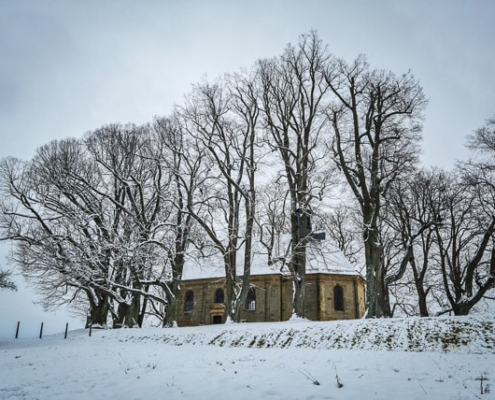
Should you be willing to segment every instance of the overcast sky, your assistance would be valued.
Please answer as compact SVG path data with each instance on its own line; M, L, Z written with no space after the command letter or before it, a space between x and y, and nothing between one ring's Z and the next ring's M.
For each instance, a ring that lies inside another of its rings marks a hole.
M423 160L425 164L451 168L457 159L466 158L465 137L495 113L495 2L490 0L357 1L341 0L278 0L140 1L0 0L0 157L11 156L29 159L38 147L54 139L80 136L85 132L113 122L149 123L154 115L168 115L174 104L179 104L192 85L206 76L213 78L222 73L251 67L257 59L279 55L287 43L296 43L300 34L315 28L333 54L350 61L360 54L366 54L372 67L390 70L398 74L411 70L422 85L429 100L423 132ZM0 291L0 338L30 308L37 313L32 319L42 318L38 307L30 306L35 296L23 287L18 293ZM0 247L0 266L7 268L8 264L2 255L8 247Z

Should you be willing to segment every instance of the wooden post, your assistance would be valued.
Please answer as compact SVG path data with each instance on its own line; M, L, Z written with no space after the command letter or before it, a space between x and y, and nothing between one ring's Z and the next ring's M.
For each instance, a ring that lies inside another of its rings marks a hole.
M19 332L20 326L20 321L18 321L16 331L15 338L17 341Z
M66 325L64 339L67 339L68 329L69 324L67 321Z
M90 324L89 331L89 337L91 337L92 333L92 324Z
M39 339L42 339L43 327L43 323L42 321L41 325L39 337Z

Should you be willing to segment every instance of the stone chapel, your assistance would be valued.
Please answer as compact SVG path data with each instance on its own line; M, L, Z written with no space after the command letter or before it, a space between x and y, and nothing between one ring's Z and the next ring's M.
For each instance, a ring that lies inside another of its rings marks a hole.
M316 321L324 321L361 318L365 312L365 281L363 277L345 257L333 242L327 239L310 241L307 250L306 286L305 306L307 318ZM220 259L205 259L203 263L187 262L184 269L181 291L179 298L177 322L179 326L191 326L221 324L226 321L225 296L223 265ZM254 251L249 292L241 313L241 322L267 322L286 321L292 317L292 280L287 267L276 263L269 266L266 252Z

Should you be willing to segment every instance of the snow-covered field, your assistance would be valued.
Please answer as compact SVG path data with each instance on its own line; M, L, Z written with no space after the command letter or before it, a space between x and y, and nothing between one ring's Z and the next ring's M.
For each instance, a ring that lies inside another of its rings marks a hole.
M495 321L492 316L459 318L403 319L346 321L319 323L303 321L259 324L233 324L192 328L160 329L93 330L91 338L85 330L69 332L67 341L60 334L38 339L0 340L0 399L243 399L495 399Z

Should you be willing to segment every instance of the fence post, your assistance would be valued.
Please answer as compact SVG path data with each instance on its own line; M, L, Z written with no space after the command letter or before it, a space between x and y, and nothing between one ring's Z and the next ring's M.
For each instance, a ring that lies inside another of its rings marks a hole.
M20 321L18 321L16 331L15 338L17 341L19 332L20 325Z
M42 339L43 327L43 323L42 321L41 325L39 337L39 339Z
M67 339L68 329L69 324L67 321L66 325L64 339Z
M91 322L89 329L89 337L91 337L92 333L92 325L93 325Z

